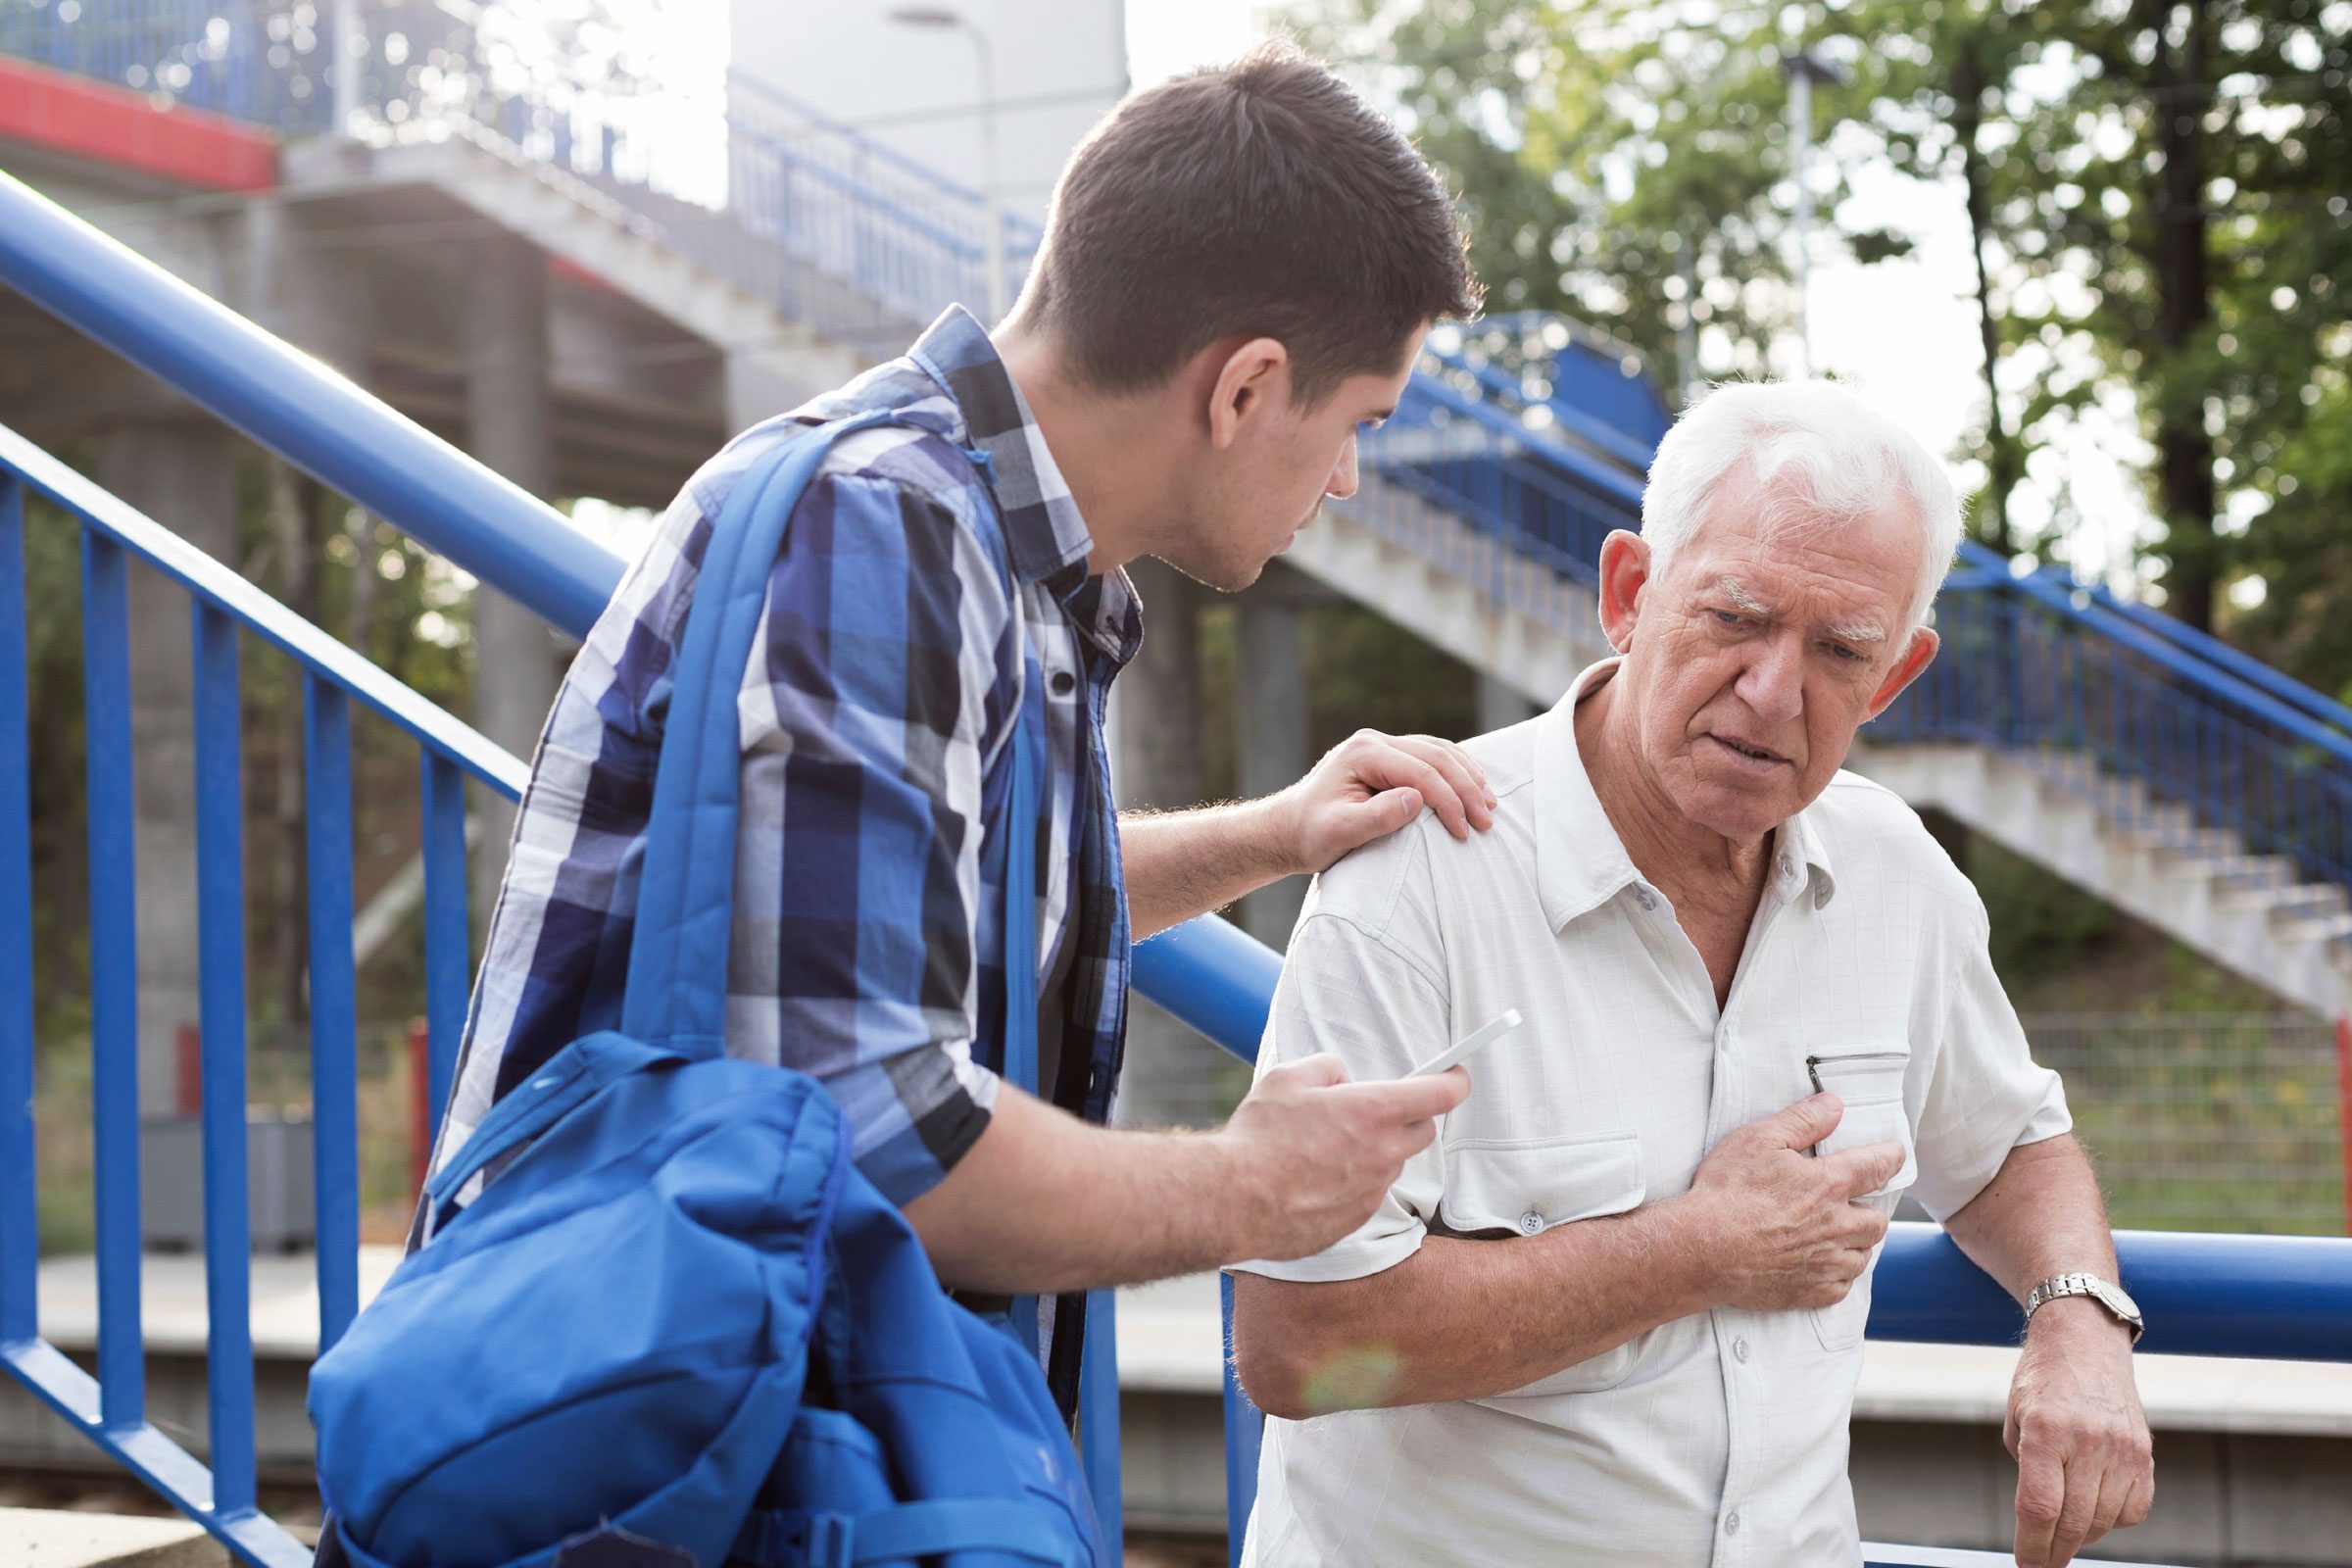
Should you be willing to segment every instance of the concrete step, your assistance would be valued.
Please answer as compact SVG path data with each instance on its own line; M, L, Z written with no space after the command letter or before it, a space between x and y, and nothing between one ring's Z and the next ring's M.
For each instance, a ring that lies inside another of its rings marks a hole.
M2317 919L2305 919L2283 924L2279 928L2282 936L2299 941L2352 943L2352 914L2339 912Z
M12 1568L224 1568L230 1561L226 1550L200 1527L184 1519L137 1517L70 1511L0 1508L0 1561Z

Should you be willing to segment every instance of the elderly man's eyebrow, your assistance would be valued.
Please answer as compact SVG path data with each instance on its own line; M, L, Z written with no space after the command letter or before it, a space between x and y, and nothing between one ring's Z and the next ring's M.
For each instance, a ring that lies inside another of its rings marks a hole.
M1884 643L1888 635L1881 625L1869 622L1856 622L1838 626L1832 626L1827 629L1829 635L1841 641L1863 643Z
M1716 589L1731 601L1738 609L1746 613L1767 618L1772 612L1770 609L1759 601L1737 579L1726 576L1717 580Z

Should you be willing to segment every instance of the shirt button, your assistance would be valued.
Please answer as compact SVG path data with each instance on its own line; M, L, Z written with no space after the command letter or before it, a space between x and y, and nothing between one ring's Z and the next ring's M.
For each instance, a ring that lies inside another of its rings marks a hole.
M1050 686L1053 693L1057 696L1066 697L1074 691L1076 683L1074 674L1066 670L1056 670L1051 678Z
M1733 1352L1737 1361L1743 1363L1749 1359L1750 1351L1748 1342L1743 1338L1736 1338L1733 1347Z
M1793 858L1784 855L1780 859L1779 866L1781 873L1786 876L1793 873L1794 868Z
M1637 900L1642 908L1645 910L1652 910L1655 906L1655 898L1647 890L1637 890Z
M1737 1510L1728 1515L1725 1521L1724 1529L1727 1536L1737 1536L1740 1527L1740 1515Z
M1518 1224L1522 1233L1531 1236L1538 1234L1544 1227L1544 1221L1541 1215L1534 1211L1528 1211L1520 1216Z

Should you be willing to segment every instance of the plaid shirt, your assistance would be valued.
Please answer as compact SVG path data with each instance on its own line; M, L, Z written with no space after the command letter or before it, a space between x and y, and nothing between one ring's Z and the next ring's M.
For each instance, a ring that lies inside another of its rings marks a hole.
M452 1157L496 1101L576 1037L618 1024L653 782L675 652L710 522L755 458L804 423L888 407L906 419L838 442L791 517L737 701L743 770L726 1029L730 1055L792 1065L824 1081L851 1124L856 1162L892 1200L903 1204L941 1179L982 1133L995 1101L1004 996L1001 923L1009 737L1023 702L1043 712L1051 767L1036 832L1042 1069L1049 1099L1097 1122L1106 1119L1123 1043L1130 934L1101 724L1110 681L1141 642L1140 611L1124 573L1088 576L1089 533L1018 390L975 319L952 307L904 358L738 437L691 478L574 660L543 730L490 931L436 1163Z

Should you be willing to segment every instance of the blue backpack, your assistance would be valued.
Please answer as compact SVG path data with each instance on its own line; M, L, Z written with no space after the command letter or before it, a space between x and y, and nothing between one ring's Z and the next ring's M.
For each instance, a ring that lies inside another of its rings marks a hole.
M355 1568L814 1568L936 1563L945 1568L1087 1568L1108 1563L1076 1454L1041 1373L1029 1314L1023 1339L949 1300L909 1226L849 1161L849 1132L824 1088L801 1072L726 1058L721 1049L737 825L736 694L786 520L833 440L892 417L877 412L790 438L744 476L711 531L681 645L657 775L620 1028L579 1038L499 1102L426 1191L436 1209L496 1161L508 1162L392 1279L310 1376L320 1489L340 1547ZM1034 954L1035 729L1014 728L1004 952ZM1034 1063L1035 964L1006 963L1006 1060Z

